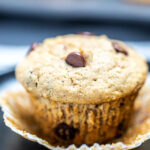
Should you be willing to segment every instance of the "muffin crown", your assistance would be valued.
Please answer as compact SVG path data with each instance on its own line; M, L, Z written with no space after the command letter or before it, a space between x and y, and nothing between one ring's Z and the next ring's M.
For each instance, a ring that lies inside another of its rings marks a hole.
M147 74L147 66L143 58L142 58L130 47L119 41L111 40L105 36L85 35L79 34L77 35L72 35L60 36L53 38L46 39L43 43L38 45L35 49L31 51L22 63L17 66L16 70L16 74L17 78L22 84L30 94L39 97L43 97L50 100L55 101L68 102L72 103L93 104L97 104L110 101L117 100L121 98L135 93L140 89L144 82Z

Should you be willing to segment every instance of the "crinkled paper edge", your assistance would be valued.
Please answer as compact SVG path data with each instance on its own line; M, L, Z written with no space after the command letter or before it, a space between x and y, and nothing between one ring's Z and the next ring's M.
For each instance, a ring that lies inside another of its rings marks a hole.
M4 109L3 111L5 112L4 115L4 120L6 125L12 130L16 133L24 137L25 138L34 142L36 142L48 148L48 149L59 150L114 150L112 149L120 150L125 149L123 150L127 149L131 149L139 147L142 143L149 139L150 139L150 132L146 133L148 134L142 135L140 135L136 138L138 139L136 144L132 145L126 145L121 142L120 142L113 144L100 145L96 143L93 146L89 147L88 146L84 144L78 148L74 145L71 145L67 148L55 147L51 145L46 141L40 138L35 135L28 133L25 131L18 129L16 128L18 127L14 127L14 126L7 118L11 117L10 116L8 111L7 113Z

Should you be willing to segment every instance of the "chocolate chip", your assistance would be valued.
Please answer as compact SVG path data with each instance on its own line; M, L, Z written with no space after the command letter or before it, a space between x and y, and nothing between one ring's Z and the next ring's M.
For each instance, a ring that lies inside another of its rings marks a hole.
M80 131L79 130L74 128L73 127L68 125L65 123L62 123L58 124L58 125L54 130L56 135L60 138L64 140L70 140L74 139L76 133Z
M127 125L127 122L124 118L118 125L118 131L120 132L125 130Z
M27 54L28 54L36 48L39 44L38 42L36 42L32 43L32 44Z
M92 36L96 34L89 32L88 32L79 32L76 34L87 36Z
M123 107L124 105L124 103L122 101L120 104L120 107Z
M85 67L85 60L82 54L77 52L73 52L69 54L66 59L66 63L74 67Z
M116 52L121 53L125 54L123 55L128 55L127 51L122 47L120 46L122 45L118 45L120 44L116 42L112 42L112 44L114 48L116 51Z

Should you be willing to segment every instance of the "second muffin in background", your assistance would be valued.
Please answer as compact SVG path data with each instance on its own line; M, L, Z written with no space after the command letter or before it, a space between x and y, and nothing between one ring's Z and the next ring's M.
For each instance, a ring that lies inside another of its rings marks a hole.
M147 72L147 66L145 62L133 49L121 42L108 39L106 36L100 36L79 34L77 35L68 35L47 39L41 44L37 45L37 46L16 69L16 74L17 78L22 84L28 92L31 98L31 102L35 108L35 117L40 126L41 126L42 134L46 136L51 144L56 145L69 146L67 145L74 144L78 146L84 144L91 145L95 143L102 143L122 134L127 127L129 121L132 113L134 101L146 78Z

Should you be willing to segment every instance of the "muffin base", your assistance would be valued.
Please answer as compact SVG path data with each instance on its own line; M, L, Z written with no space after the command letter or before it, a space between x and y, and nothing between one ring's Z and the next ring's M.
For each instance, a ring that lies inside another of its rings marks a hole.
M104 143L109 141L116 137L121 135L126 129L130 120L132 114L134 101L137 95L138 94L134 94L125 98L121 98L121 99L100 104L84 104L64 103L51 101L47 99L40 98L36 98L30 95L32 105L35 109L34 113L36 120L41 128L41 134L53 145L67 146L74 143L77 147L83 144L91 145L94 143Z

